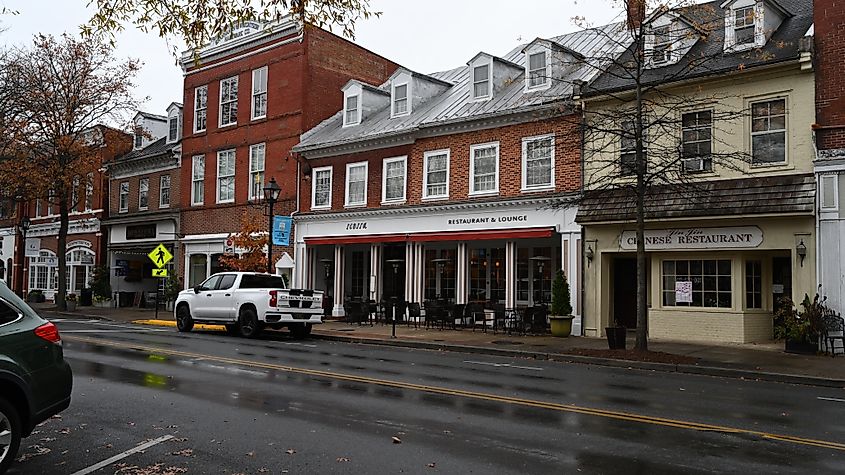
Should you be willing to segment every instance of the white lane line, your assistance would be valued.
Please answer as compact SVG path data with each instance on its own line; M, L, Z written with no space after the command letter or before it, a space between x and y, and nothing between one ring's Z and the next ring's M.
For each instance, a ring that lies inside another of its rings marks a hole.
M817 397L818 400L829 401L836 402L840 402L845 403L845 399L836 398L822 397Z
M285 345L296 346L302 346L310 348L315 348L318 346L317 345L292 342L281 342Z
M499 367L537 371L543 371L543 368L538 367L534 367L514 365L506 363L494 363L490 362L474 361L466 360L462 363L490 366Z
M89 467L73 473L72 475L86 475L94 472L136 453L147 449L160 443L164 442L173 438L173 435L166 435L137 446L133 448L109 458Z

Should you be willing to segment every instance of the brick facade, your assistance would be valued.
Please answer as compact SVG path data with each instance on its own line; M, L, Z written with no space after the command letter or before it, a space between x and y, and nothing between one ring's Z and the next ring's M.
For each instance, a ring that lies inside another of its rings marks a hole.
M152 212L167 209L179 209L181 196L180 189L180 168L175 168L167 170L148 173L143 173L123 178L114 178L110 180L110 193L109 214L113 217L124 215L130 215L140 212ZM161 176L170 175L170 206L160 207ZM146 177L149 181L148 200L148 208L144 210L139 209L140 180ZM119 208L120 188L120 183L129 182L128 210L122 213Z
M819 149L845 149L845 77L842 73L845 69L845 0L814 0L814 25L816 88L816 132Z

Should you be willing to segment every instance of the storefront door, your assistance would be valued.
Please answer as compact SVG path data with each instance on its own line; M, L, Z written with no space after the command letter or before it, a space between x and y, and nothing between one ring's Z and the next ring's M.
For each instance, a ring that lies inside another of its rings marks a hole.
M636 328L637 324L636 311L637 275L636 262L636 258L630 258L616 257L613 263L613 312L616 324L621 325L629 329Z
M774 309L775 313L780 308L782 297L792 297L792 282L791 257L774 257L772 261L772 286ZM795 302L796 305L800 305L800 302Z

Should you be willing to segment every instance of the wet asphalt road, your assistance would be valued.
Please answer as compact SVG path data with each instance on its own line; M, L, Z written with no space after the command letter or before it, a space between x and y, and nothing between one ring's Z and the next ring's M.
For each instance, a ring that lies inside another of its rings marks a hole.
M377 347L312 340L299 342L277 333L252 342L212 332L178 333L174 330L130 325L65 320L58 323L75 377L72 405L67 411L43 424L24 444L10 474L323 473L747 473L842 473L845 462L845 390L463 354ZM110 458L114 461L98 471L85 471ZM126 453L148 442L142 452Z

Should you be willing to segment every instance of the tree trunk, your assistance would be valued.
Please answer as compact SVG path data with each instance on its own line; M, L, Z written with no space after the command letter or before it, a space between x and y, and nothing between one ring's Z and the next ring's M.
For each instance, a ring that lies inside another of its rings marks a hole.
M59 201L60 223L57 245L58 273L58 289L55 300L58 308L61 310L66 310L66 303L65 298L67 291L67 261L66 257L67 251L67 239L69 224L68 200L64 193Z
M637 190L637 219L636 228L637 250L636 256L637 266L637 324L635 349L639 351L648 351L648 309L647 302L648 296L647 265L644 234L645 229L644 210L644 188L641 184Z

